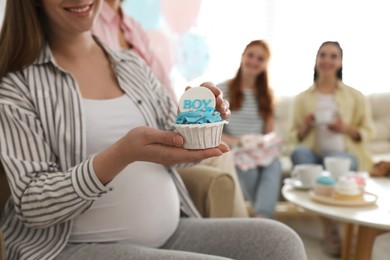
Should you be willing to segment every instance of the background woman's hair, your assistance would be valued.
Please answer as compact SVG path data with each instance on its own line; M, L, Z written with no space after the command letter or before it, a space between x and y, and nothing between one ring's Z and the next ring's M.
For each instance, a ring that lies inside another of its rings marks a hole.
M337 41L327 41L322 43L317 52L317 57L321 48L326 45L333 45L337 47L340 51L341 58L343 58L343 50L340 45ZM342 80L342 67L340 67L340 68L337 72L337 78L340 80ZM318 72L316 66L314 66L314 81L316 81L318 77Z
M0 51L1 55L0 64L0 80L9 72L17 71L33 63L37 58L45 43L45 39L42 26L44 17L43 12L40 6L40 1L34 0L8 0L6 2L5 13L0 35Z
M257 76L255 84L255 93L257 101L259 114L265 119L273 115L274 109L274 98L273 93L269 85L268 76L268 72L267 67L262 73ZM240 109L242 105L244 97L241 80L242 74L242 63L239 68L235 77L229 81L229 98L230 108L232 111ZM268 45L265 41L261 40L254 40L247 45L244 50L243 55L249 47L254 46L259 46L265 49L267 57L265 58L269 59L270 55L270 49Z

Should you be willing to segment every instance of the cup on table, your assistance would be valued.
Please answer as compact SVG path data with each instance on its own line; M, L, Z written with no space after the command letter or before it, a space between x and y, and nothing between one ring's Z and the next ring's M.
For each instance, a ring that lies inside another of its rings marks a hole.
M302 164L294 166L294 167L291 173L291 176L295 179L299 180L302 184L302 186L307 187L311 187L314 185L317 178L322 175L323 168L322 165L318 164Z
M352 162L350 158L334 157L326 157L324 160L325 169L330 173L333 178L337 179L342 176L344 176L348 174L350 170Z
M334 115L332 111L326 110L319 110L321 111L316 111L314 117L315 115L315 124L320 125L327 125L332 123L334 119Z

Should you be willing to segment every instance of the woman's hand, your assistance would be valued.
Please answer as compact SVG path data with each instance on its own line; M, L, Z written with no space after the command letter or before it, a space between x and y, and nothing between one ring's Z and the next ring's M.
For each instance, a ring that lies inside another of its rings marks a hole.
M328 128L332 131L350 136L354 141L360 141L361 139L361 137L358 131L352 127L344 123L344 122L340 116L338 116L334 121L334 122L329 125Z
M223 99L223 97L222 93L213 83L209 82L205 82L200 85L201 87L205 87L209 89L214 93L216 100L216 111L220 112L221 118L224 119L228 119L230 116L231 112L229 108L230 106L229 102L225 99ZM187 90L191 87L187 87L186 90Z
M189 150L183 148L184 140L180 134L170 131L164 131L146 126L142 126L133 129L113 145L96 155L94 159L93 166L96 174L100 181L105 184L112 180L119 172L129 164L136 161L144 161L151 162L167 166L172 166L181 163L191 163L200 161L207 158L219 156L229 151L229 147L225 144L221 143L218 147L201 150Z
M339 117L337 117L332 123L328 125L328 128L333 131L339 133L345 133L347 127L344 123L342 119Z
M139 127L132 130L127 134L126 139L128 149L127 153L131 159L130 163L134 161L149 161L167 166L171 166L180 163L188 163L197 162L207 158L221 155L229 150L228 145L222 144L215 148L199 150L190 150L182 148L184 141L183 137L179 134L171 131L164 131L148 127Z
M302 141L310 131L312 128L315 122L315 117L313 113L310 113L305 116L303 126L299 129L298 136L299 141Z
M314 125L315 121L315 115L312 113L310 113L306 115L304 121L304 127L309 128L310 128Z

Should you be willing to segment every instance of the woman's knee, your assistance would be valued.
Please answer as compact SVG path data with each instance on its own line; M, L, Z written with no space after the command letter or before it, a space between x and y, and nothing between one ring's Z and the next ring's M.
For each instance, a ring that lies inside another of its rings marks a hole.
M248 236L250 237L259 243L258 251L262 251L262 255L269 255L269 259L283 259L302 260L307 259L303 243L301 239L295 231L286 225L277 221L268 220L264 220L258 224L257 228L252 227L250 232L253 232Z
M276 159L267 166L262 169L262 176L263 174L262 180L273 180L279 183L282 176L282 173L281 164L279 159Z
M270 165L268 167L272 169L275 172L280 172L281 170L281 163L279 159L275 159L277 160L272 161Z

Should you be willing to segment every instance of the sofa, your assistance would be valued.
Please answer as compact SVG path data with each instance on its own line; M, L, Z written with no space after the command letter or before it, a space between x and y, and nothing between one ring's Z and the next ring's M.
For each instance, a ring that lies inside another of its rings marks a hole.
M378 162L382 160L386 161L390 161L390 92L388 93L377 93L369 94L366 96L370 106L376 133L373 139L369 141L367 149L369 150L372 155L374 162ZM288 143L289 133L289 125L293 102L294 98L290 96L282 96L277 98L277 104L275 114L275 131L284 139L284 147L282 155L280 159L281 160L283 175L288 177L292 168L292 164L289 156L292 150L292 146Z

